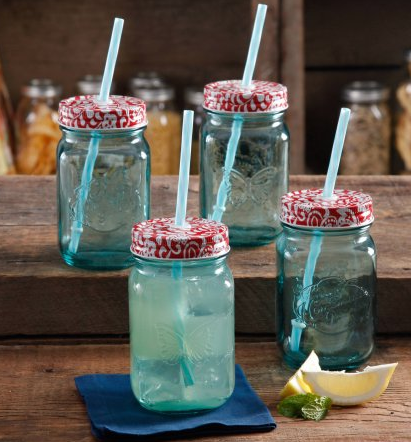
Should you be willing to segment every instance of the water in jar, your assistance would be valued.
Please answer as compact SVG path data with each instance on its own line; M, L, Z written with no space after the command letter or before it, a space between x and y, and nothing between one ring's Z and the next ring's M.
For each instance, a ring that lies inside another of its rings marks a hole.
M209 269L191 268L175 269L170 265L154 272L148 266L146 270L133 269L129 282L131 365L131 380L133 392L143 407L165 413L199 411L215 408L223 404L230 396L234 387L234 327L233 282L231 275L222 266L214 273Z

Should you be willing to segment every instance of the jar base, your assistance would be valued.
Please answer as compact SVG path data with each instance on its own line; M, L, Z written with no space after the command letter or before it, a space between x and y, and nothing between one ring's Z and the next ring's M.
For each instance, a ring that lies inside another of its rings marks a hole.
M372 349L364 356L356 355L348 356L344 355L340 356L330 356L324 357L319 355L319 360L320 366L322 370L329 370L333 371L346 370L352 370L357 369L366 362L367 362L370 357L372 353L373 349ZM301 353L294 355L284 354L283 359L287 366L293 369L299 369L304 362L308 355L304 355Z
M199 414L208 412L220 407L229 399L227 398L217 398L215 399L210 399L204 402L198 401L187 402L175 401L168 401L160 402L153 404L146 403L143 401L139 401L140 405L144 408L151 411L161 414L174 415L178 415Z
M266 226L258 227L248 227L230 226L229 224L229 232L230 246L237 247L250 247L266 245L274 242L277 237L281 232L281 227L275 228Z
M67 265L75 267L90 270L119 270L128 268L132 266L134 261L132 255L128 252L98 251L100 252L79 252L74 255L67 251L60 254Z

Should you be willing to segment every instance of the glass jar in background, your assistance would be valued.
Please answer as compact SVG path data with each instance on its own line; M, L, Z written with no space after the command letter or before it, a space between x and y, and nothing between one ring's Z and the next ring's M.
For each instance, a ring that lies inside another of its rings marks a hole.
M204 94L202 89L194 88L195 87L190 87L185 89L184 94L184 109L192 110L195 112L194 117L192 146L191 160L190 171L191 174L199 174L199 164L200 160L199 155L199 139L201 126L205 118L205 115L203 107L204 99Z
M0 175L10 174L15 173L15 169L12 155L14 142L12 111L11 103L7 88L3 77L1 65L0 63Z
M232 395L235 380L234 349L234 283L232 274L227 264L229 248L227 227L219 222L196 218L186 218L187 228L175 227L174 218L162 218L136 224L133 229L131 249L135 257L135 264L129 276L129 303L131 370L131 383L134 394L142 406L156 412L171 413L197 412L220 407Z
M283 231L277 241L277 280L276 313L277 340L285 361L291 367L298 369L313 349L317 353L322 369L354 369L364 363L372 353L374 345L376 295L376 250L369 231L374 218L371 197L360 192L345 190L335 190L333 199L322 199L322 188L287 193L282 199L282 220Z
M63 135L58 147L58 167L57 172L59 245L61 254L66 264L89 269L119 269L129 267L133 262L130 250L130 233L134 222L147 219L149 215L150 179L150 158L149 147L144 137L144 131L147 123L145 111L145 104L142 100L132 97L110 96L109 104L100 105L95 96L77 96L61 101L59 109L59 121ZM90 182L81 182L90 143L96 140L98 144L98 152L92 171L92 178ZM78 231L77 222L82 227L78 247L72 233ZM83 205L81 202L84 194L83 185L87 187L87 196Z
M150 145L151 153L151 170L153 175L179 174L179 164L181 136L181 118L174 105L175 93L174 89L162 82L161 77L145 78L141 76L131 79L130 86L133 95L141 98L146 102L147 108L147 118L149 124L145 135Z
M395 139L396 149L398 152L404 165L405 173L411 174L411 48L405 52L405 61L407 65L408 78L398 86L396 93L397 100L400 106L400 111L397 119L395 131Z
M91 75L86 75L76 82L76 90L79 95L99 95L101 86L102 79L102 75ZM110 94L114 95L116 87L114 80L111 84Z
M18 173L24 174L43 175L52 174L56 172L56 148L61 135L58 124L57 108L61 93L61 86L54 84L50 79L33 79L27 85L23 86L21 92L22 96L16 111L16 165Z
M236 154L228 185L227 199L221 221L229 226L230 244L237 246L253 246L266 244L273 241L281 230L279 217L281 196L288 190L289 158L289 133L284 120L284 112L287 108L287 88L274 82L253 81L251 91L241 87L241 80L215 82L205 86L204 95L204 106L206 118L201 130L200 139L200 208L203 218L211 218L215 209L218 191L222 181L228 144L231 137L234 120L240 121L241 132L236 150Z
M352 110L340 166L340 173L347 175L367 175L390 174L391 124L391 118L388 104L389 94L389 89L376 81L357 81L347 85L343 90L342 97L347 106Z

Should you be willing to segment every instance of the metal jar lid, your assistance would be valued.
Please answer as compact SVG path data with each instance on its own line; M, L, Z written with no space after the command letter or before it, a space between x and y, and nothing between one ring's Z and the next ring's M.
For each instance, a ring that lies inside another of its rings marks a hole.
M99 95L102 81L102 75L86 75L76 82L77 89L80 95ZM112 81L111 86L110 93L114 95L115 87L115 83L116 82Z
M23 86L21 90L22 95L27 97L34 98L49 98L56 97L60 96L62 92L62 88L60 85L56 84L50 79L31 79L29 83Z
M173 100L175 97L175 92L173 88L169 86L163 86L155 88L134 88L132 91L133 96L135 96L147 102L160 102Z
M204 93L202 88L189 87L184 90L184 99L185 103L196 106L202 106L204 101Z
M132 92L135 89L156 88L165 85L165 80L160 74L155 71L143 71L139 72L129 80L129 87Z
M356 81L351 83L350 83L343 88L342 94L342 98L345 102L352 103L373 103L378 102L385 101L389 99L390 93L389 88L380 83L376 81Z
M156 102L169 101L175 99L175 92L174 88L167 84L164 78L154 71L148 72L138 72L129 82L129 87L132 95L142 99L147 102Z

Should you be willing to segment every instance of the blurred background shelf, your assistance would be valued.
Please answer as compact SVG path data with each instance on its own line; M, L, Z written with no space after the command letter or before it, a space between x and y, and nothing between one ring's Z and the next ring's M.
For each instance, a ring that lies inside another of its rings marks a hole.
M208 82L242 77L253 21L258 0L144 0L118 0L114 2L106 0L87 0L82 2L43 0L2 0L0 4L0 54L6 80L14 105L18 99L20 87L33 77L51 78L63 85L64 97L74 94L75 81L86 73L102 73L114 16L126 19L115 75L118 93L126 93L127 80L138 71L155 70L164 75L176 87L181 106L183 87L193 85L201 86ZM290 91L290 107L287 118L293 137L293 151L291 163L293 173L302 173L304 169L304 129L303 0L267 0L268 10L262 43L254 78L281 82L287 85Z
M411 3L406 0L391 0L389 3L383 0L347 0L343 4L333 1L309 0L304 2L305 58L306 138L306 163L310 171L317 173L323 173L327 164L334 135L335 126L338 116L338 110L341 105L341 90L347 83L358 80L376 80L390 87L391 91L391 108L395 111L395 90L400 81L406 80L407 74L403 58L404 50L411 47ZM393 150L393 167L396 172L398 158Z

